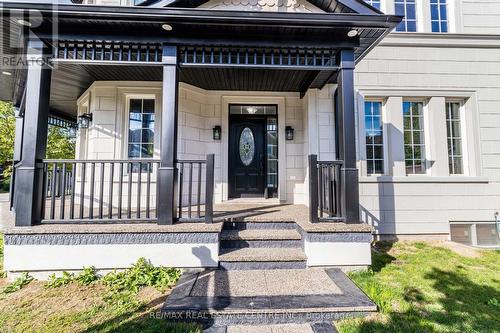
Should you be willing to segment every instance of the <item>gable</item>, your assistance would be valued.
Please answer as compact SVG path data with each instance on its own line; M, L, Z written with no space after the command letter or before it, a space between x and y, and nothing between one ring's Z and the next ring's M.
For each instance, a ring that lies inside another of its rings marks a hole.
M293 12L316 13L325 12L306 0L210 0L197 8L204 9L229 10L244 11L255 11L278 12Z

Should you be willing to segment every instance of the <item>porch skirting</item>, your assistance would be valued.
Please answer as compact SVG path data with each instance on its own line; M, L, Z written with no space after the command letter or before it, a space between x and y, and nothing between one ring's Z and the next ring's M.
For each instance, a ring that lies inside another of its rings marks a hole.
M130 233L112 234L108 233L56 234L6 234L4 252L5 256L4 269L9 273L9 277L15 277L16 273L27 271L36 278L45 279L51 272L72 271L78 271L84 267L93 266L98 270L105 271L116 269L125 269L142 257L149 259L153 265L182 268L213 267L218 267L219 243L219 232L209 233Z

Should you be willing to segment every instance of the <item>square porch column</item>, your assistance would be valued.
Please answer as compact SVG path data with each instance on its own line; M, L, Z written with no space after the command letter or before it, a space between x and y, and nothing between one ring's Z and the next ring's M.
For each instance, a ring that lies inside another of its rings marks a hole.
M173 224L177 215L177 185L178 171L176 166L177 150L178 103L178 80L177 57L177 47L170 45L164 45L162 58L163 68L162 107L161 130L160 157L160 165L158 173L157 192L158 224L164 225L169 224Z
M30 226L40 222L43 202L43 166L42 161L46 155L50 92L51 76L52 71L45 61L51 53L51 49L40 40L33 40L29 42L27 55L28 67L26 86L25 111L22 131L16 131L16 136L22 132L22 139L16 137L16 144L22 143L20 149L21 153L19 165L16 170L16 179L14 191L15 226Z
M353 50L341 50L338 54L337 63L340 68L338 76L338 86L336 96L336 129L337 157L344 162L340 171L341 185L341 211L346 219L346 223L360 223L359 212L359 180L358 171L356 163L356 138L355 115L354 102L355 104L354 81L355 55Z

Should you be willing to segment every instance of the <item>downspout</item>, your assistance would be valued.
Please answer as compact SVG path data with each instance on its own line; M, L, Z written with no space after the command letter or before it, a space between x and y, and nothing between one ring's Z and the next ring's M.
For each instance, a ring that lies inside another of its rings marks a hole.
M500 215L498 211L494 213L495 217L495 221L497 233L498 238L500 239Z

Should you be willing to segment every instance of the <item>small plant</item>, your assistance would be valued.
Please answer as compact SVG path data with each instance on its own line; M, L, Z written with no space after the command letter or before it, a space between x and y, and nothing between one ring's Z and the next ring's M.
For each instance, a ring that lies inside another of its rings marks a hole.
M89 285L93 283L98 280L100 276L98 275L96 270L95 267L91 266L92 267L84 267L83 271L75 277L75 280L81 285Z
M158 290L162 291L174 285L180 276L180 270L172 268L161 267L156 267L144 258L140 258L131 268L121 272L112 272L103 277L103 283L116 291L128 291L136 293L143 287L149 286L154 287Z
M49 277L49 281L45 284L45 288L56 288L70 284L73 280L74 278L74 274L63 271L62 276L58 277L57 278L55 274L50 275Z
M7 294L15 292L23 288L29 284L30 282L34 280L34 278L27 273L25 272L13 282L7 286L2 290L2 294Z
M494 298L489 299L487 303L489 306L496 307L500 307L500 301L498 300L494 297Z

